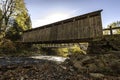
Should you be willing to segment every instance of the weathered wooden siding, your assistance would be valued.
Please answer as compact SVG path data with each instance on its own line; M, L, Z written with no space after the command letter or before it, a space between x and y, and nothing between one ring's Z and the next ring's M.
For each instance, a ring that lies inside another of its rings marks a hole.
M37 28L29 30L24 32L23 37L23 42L33 42L38 43L38 42L42 43L49 42L47 43L63 42L71 41L71 42L87 39L91 39L99 37L103 36L102 35L102 29L101 12L103 10L99 10L99 11L92 12L90 13L75 17L65 20L51 24L47 25Z

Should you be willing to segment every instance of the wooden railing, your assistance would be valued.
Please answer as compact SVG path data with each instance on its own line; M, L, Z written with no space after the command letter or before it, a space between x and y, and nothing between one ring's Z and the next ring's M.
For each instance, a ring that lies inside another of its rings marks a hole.
M111 33L107 35L114 35L113 30L120 30L120 27L114 27L110 26L109 28L103 29L103 33L105 31L109 31Z

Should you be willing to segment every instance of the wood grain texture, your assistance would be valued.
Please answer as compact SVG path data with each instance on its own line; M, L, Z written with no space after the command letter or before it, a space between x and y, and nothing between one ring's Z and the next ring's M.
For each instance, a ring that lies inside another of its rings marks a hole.
M93 12L87 14L75 17L65 20L54 23L44 26L30 30L24 32L22 37L23 42L45 42L43 43L47 42L52 43L57 42L61 42L65 41L66 42L71 40L71 42L77 40L91 39L99 37L103 36L102 35L102 27L101 14L101 10Z

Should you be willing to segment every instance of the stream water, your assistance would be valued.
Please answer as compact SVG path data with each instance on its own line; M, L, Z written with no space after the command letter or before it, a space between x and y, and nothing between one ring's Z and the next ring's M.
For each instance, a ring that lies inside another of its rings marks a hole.
M64 62L67 58L55 56L33 56L29 57L0 57L0 66L10 65L15 64L22 64L20 63L26 64L39 63L41 63L45 61L54 61L59 63Z

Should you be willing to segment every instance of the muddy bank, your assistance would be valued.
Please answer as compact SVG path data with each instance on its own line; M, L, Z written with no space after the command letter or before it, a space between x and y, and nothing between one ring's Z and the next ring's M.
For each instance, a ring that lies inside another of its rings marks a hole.
M75 67L73 68L76 68L78 72L82 74L83 73L85 73L94 78L100 79L109 77L114 77L114 79L113 79L112 78L107 80L118 80L120 79L120 51L110 51L108 52L107 52L103 54L102 53L100 54L89 54L83 55L85 54L80 55L82 54L77 54L77 53L70 56L70 58L67 62L68 64L68 62L73 66Z

